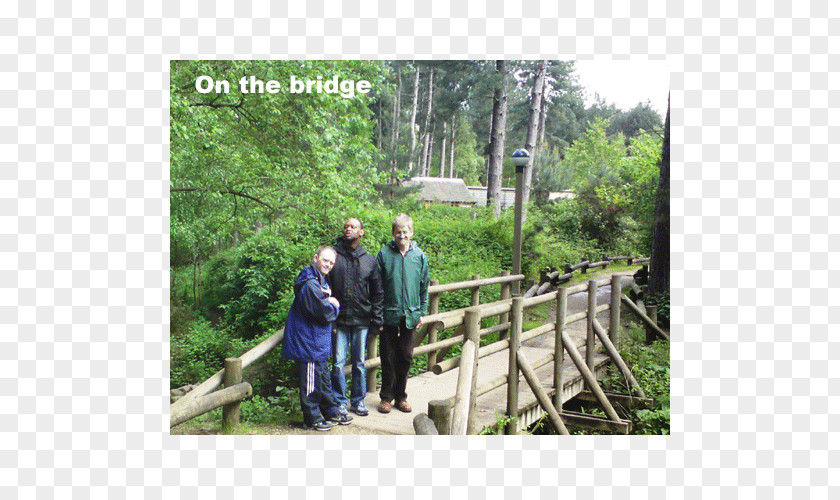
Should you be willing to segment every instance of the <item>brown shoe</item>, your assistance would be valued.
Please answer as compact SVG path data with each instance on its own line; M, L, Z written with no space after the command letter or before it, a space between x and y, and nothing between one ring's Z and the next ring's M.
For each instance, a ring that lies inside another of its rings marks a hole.
M378 411L381 413L388 413L391 411L392 407L390 402L382 399L378 407Z
M406 413L410 413L412 410L411 406L407 403L408 402L404 400L399 402L394 406L401 411Z

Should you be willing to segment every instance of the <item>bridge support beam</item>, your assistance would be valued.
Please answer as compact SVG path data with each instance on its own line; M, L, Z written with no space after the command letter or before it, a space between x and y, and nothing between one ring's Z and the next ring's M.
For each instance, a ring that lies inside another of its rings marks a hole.
M559 414L541 384L539 378L522 352L517 353L518 364L526 380L543 409L547 413L552 424L558 434L569 435L569 431L564 424Z
M613 362L633 389L636 395L645 398L646 396L643 390L640 386L614 345L612 343L600 323L596 320L593 325L596 333L604 346Z
M603 391L598 384L596 376L588 368L585 361L581 356L576 347L569 337L564 333L562 336L563 344L580 373L584 381L589 388L595 395L608 417L618 423L620 419L609 401Z
M562 338L566 323L565 323L567 308L567 293L566 289L560 289L557 294L555 315L554 368L554 384L555 390L554 405L562 414L562 396L563 380L562 367L564 359L564 352Z
M628 420L621 420L617 422L593 415L569 411L564 411L562 418L565 424L576 427L583 428L590 430L605 431L620 434L628 434L632 428L632 423Z

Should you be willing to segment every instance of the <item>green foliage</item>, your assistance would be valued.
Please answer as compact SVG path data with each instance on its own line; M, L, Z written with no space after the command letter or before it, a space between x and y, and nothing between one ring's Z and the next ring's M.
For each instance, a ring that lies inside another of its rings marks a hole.
M237 357L249 347L245 342L231 334L230 330L214 328L209 321L202 318L198 318L193 321L191 329L185 333L172 332L171 341L170 387L175 388L204 381L224 366L224 359L228 357Z
M299 79L315 79L319 76L340 75L344 79L367 79L375 89L384 76L383 65L377 61L173 61L171 68L171 226L173 255L206 257L220 245L235 244L260 227L283 228L287 234L307 230L313 222L330 220L338 215L339 208L374 195L372 184L380 178L373 164L376 151L369 139L372 131L371 112L367 105L373 95L362 93L348 100L334 94L242 93L237 83L241 77L254 75L257 79L287 82L292 75ZM202 75L231 82L229 94L197 93L194 79Z
M623 342L619 349L623 358L646 395L656 401L653 409L641 409L630 412L629 417L634 424L633 434L670 434L670 343L657 341L650 345L645 344L645 328L634 324L629 330L629 339ZM632 391L620 373L614 372L612 376L602 381L607 390L620 391L632 396Z
M225 321L244 338L253 338L264 333L275 331L285 323L285 318L294 297L293 282L302 267L308 264L316 246L310 244L304 247L296 246L278 234L268 231L264 231L249 240L237 250L235 265L231 270L223 294L230 299L220 307L225 310Z
M652 225L661 139L643 132L629 141L630 147L625 147L623 135L608 137L606 130L607 123L605 119L595 118L586 133L567 149L564 163L574 178L575 200L569 204L579 223L583 238L597 240L599 247L609 253L625 248L638 255L649 253L652 234Z
M629 139L635 137L641 133L652 133L662 127L662 117L652 108L649 99L647 102L639 104L627 112L619 110L611 117L608 129L608 135L614 135L621 134Z
M504 414L501 414L495 410L496 424L483 428L479 433L479 435L503 435L506 428L508 424L517 421L516 417L510 417Z
M292 420L300 419L301 414L298 393L296 389L281 386L277 386L277 396L264 397L256 394L250 398L243 400L240 406L241 412L241 421L259 425L273 424L278 425L288 424Z
M647 296L645 299L646 304L651 305L657 305L657 321L659 326L665 328L669 328L670 324L670 296L669 292L665 292L652 296Z
M465 115L459 114L456 122L454 166L455 177L461 177L468 186L473 186L480 185L480 179L484 174L484 168L485 162L484 158L480 155L476 137Z

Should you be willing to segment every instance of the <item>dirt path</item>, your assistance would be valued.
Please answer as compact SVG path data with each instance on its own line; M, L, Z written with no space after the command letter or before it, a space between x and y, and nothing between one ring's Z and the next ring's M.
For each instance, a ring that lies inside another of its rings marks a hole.
M380 435L380 433L374 432L359 426L351 424L345 426L339 425L335 426L329 431L324 432L320 431L303 429L302 422L290 425L243 425L241 429L233 434L258 435ZM170 430L170 435L214 435L221 434L221 430L219 424L215 423L204 423L202 424L185 426L185 425L178 426ZM366 417L359 417L354 415L354 419L360 419Z

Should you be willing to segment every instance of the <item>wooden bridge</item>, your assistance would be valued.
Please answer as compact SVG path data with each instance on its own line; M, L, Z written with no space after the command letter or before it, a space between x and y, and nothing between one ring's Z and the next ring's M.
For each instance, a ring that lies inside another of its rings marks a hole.
M423 319L430 331L456 326L464 328L463 335L453 335L452 339L466 340L470 336L468 318L472 317L474 321L499 315L498 324L481 330L475 325L479 337L500 331L510 331L500 341L478 349L471 381L465 383L461 367L464 355L439 363L432 358L428 365L431 370L410 378L406 389L413 411L407 414L394 409L388 415L375 411L379 401L378 392L369 392L364 402L372 410L367 417L355 417L353 424L379 434L414 434L416 417L422 413L430 414L437 420L436 413L445 415L437 427L458 427L457 414L448 422L445 414L467 395L458 396L459 378L462 386L469 386L473 403L468 403L467 422L459 424L470 434L495 426L511 414L509 384L514 387L518 418L508 424L507 432L520 432L541 418L546 412L522 370L524 364L543 390L543 395L555 409L567 401L583 393L598 400L597 380L605 375L609 364L613 362L600 337L604 336L611 345L617 342L619 317L610 318L611 301L620 304L621 289L633 282L631 271L542 295L518 299L508 299L445 313L432 314ZM617 417L604 393L605 411L615 418L602 419L564 413L560 420L627 433L630 423ZM523 312L546 302L555 305L549 321L532 330L523 330ZM570 351L562 348L565 338L566 346L573 346L575 354L560 354L562 362L555 373L558 339L561 353ZM512 361L510 345L519 338L519 359ZM439 341L416 347L414 356L426 353ZM518 371L516 380L512 385L509 368L512 363ZM590 374L596 390L591 390L585 376ZM614 332L605 331L601 325L610 325ZM557 317L566 318L562 325L555 321ZM453 285L466 287L469 281ZM558 395L557 386L563 387Z
M520 432L547 414L557 433L567 434L566 423L627 433L631 423L619 417L610 402L618 399L624 406L644 401L645 396L615 348L620 336L620 312L622 303L661 337L668 338L621 289L633 282L630 270L553 291L547 291L557 280L559 272L546 275L542 284L533 286L521 296L511 297L511 284L524 278L520 275L481 279L441 285L434 282L430 288L430 315L423 317L423 326L416 331L414 356L426 356L429 370L409 379L406 391L413 411L406 414L394 409L386 415L377 412L376 368L380 366L374 334L368 338L368 393L365 401L371 413L364 417L355 416L352 425L377 434L413 434L418 433L473 434L504 421L506 434ZM282 330L239 358L229 360L224 390L212 392L221 385L226 370L222 370L171 406L171 422L173 426L219 406L226 405L225 418L238 418L233 408L250 393L250 386L234 373L276 347L282 338ZM636 397L604 394L597 381L606 373L609 364L615 365L624 376ZM607 415L603 418L562 411L562 404L579 395L597 403ZM447 292L471 289L471 306L451 311L439 312L440 295ZM529 309L551 303L549 319L535 328L525 330L525 314ZM480 304L480 288L501 285L500 301ZM438 362L444 352L457 345L463 346L461 355ZM498 341L479 348L481 337L499 332ZM448 339L438 340L438 333L453 328L456 332ZM567 267L567 279L577 266Z

